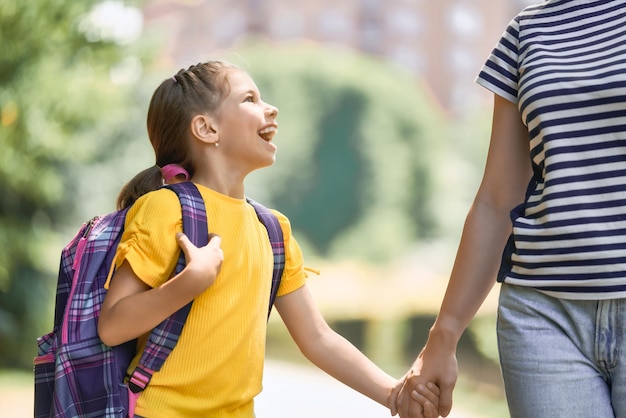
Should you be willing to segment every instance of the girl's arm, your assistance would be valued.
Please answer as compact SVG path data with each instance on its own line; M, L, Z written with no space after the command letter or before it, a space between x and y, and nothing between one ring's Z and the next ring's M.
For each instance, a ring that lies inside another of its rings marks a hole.
M438 315L429 333L428 341L409 372L405 384L398 398L401 405L399 409L400 417L420 416L410 411L409 395L419 383L434 382L441 388L439 412L444 417L448 415L452 406L452 393L457 377L456 348L460 338L495 283L503 249L512 229L510 211L517 205L523 202L525 191L532 174L529 158L529 141L527 128L523 124L516 104L495 95L491 139L483 179L466 219L460 243L446 292Z
M110 346L115 346L138 337L150 331L164 320L196 297L213 283L221 267L224 256L220 247L221 237L213 236L205 247L199 248L195 247L184 234L178 233L177 240L185 255L187 264L184 270L159 287L151 288L136 275L128 262L124 261L114 274L103 303L98 324L99 336L104 343Z
M383 371L370 360L346 339L331 329L320 313L306 285L301 288L284 296L278 297L276 301L276 307L291 336L305 357L322 370L343 383L377 402L389 408L395 416L395 399L391 399L391 394L398 381Z

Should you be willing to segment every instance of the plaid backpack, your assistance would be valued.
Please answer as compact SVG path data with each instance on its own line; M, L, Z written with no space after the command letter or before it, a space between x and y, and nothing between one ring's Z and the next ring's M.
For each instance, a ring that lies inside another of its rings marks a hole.
M38 355L34 360L35 390L34 417L91 417L120 418L133 417L136 399L148 384L153 373L159 370L176 344L191 306L191 302L156 327L152 332L137 367L127 380L126 370L136 352L136 340L113 347L107 346L100 341L97 331L97 320L106 291L104 285L123 231L127 209L92 219L82 227L62 252L57 287L53 331L38 338ZM204 202L194 183L186 182L166 186L178 195L182 209L183 231L196 246L207 245L208 231ZM276 217L266 208L258 203L248 199L268 232L274 256L274 267L268 317L273 305L284 267L284 244L282 230ZM182 250L175 271L179 272L186 266Z

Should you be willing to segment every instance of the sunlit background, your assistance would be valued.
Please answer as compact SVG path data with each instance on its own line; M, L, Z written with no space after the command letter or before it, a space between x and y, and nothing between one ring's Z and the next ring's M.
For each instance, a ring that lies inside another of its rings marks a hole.
M511 18L533 0L138 0L132 1L0 0L0 280L0 417L32 417L32 359L36 353L36 337L50 331L60 250L85 220L113 210L117 191L137 172L155 163L144 128L148 100L158 84L181 68L209 59L226 59L246 69L256 81L265 100L280 108L277 163L272 167L250 175L246 194L284 212L290 219L309 266L321 270L308 281L328 322L392 375L401 377L421 349L442 297L466 212L480 180L489 136L491 96L472 81ZM269 325L265 392L258 398L258 417L388 417L384 408L311 369L290 340L276 313ZM460 375L452 417L507 417L497 360L494 323L495 288L461 341L459 351Z

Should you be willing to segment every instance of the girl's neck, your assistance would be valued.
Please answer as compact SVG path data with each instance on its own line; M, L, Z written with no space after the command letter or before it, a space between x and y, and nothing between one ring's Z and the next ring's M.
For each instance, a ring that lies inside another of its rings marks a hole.
M196 173L191 179L194 183L200 184L221 194L238 199L243 199L245 195L243 181L227 176L204 176L200 173Z

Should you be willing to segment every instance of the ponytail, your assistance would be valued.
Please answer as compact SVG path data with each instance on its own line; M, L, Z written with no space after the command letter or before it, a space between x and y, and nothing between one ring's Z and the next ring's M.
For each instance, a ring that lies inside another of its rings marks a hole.
M117 199L117 209L121 210L131 206L139 197L151 191L156 190L163 185L163 180L160 168L154 164L153 166L140 172L127 183L123 187L120 192Z
M190 179L194 174L194 157L191 152L190 123L194 115L216 112L224 98L229 92L228 73L238 67L219 61L204 62L179 71L176 75L165 80L157 87L151 99L147 116L147 124L148 136L155 154L155 165L139 173L122 188L117 199L117 206L119 210L129 207L141 196L162 186L164 181L169 182L174 179L182 181ZM178 169L161 171L172 164Z

